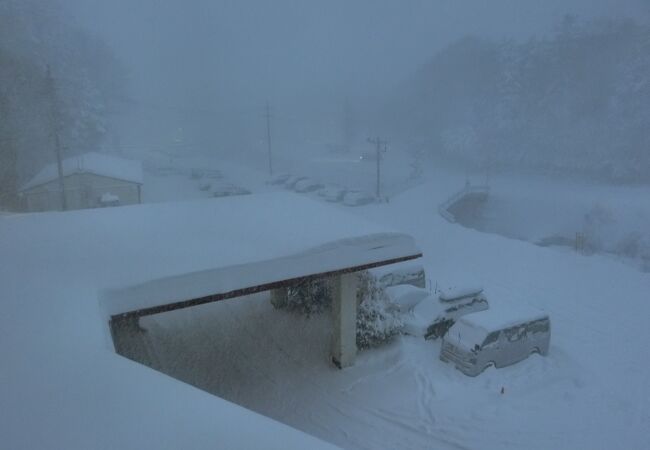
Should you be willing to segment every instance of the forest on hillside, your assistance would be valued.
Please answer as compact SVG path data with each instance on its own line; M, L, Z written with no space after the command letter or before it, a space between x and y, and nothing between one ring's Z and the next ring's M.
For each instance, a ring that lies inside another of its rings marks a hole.
M551 173L580 173L615 181L650 182L650 27L629 21L613 20L584 23L568 15L549 37L521 42L510 40L499 41L470 37L455 42L436 55L404 87L392 104L389 122L394 134L402 136L424 150L481 168L529 168Z

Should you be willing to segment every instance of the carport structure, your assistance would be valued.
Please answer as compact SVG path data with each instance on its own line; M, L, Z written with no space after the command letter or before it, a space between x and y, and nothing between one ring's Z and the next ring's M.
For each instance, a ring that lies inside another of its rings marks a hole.
M293 194L260 195L169 205L158 205L137 220L140 224L137 256L152 272L145 280L107 288L101 293L101 302L109 317L115 348L119 351L119 336L121 329L133 330L141 317L267 291L276 299L287 295L288 288L302 282L316 279L331 278L334 284L332 361L341 368L352 365L356 355L357 273L363 270L418 258L422 256L412 237L387 229L331 207ZM167 261L176 268L155 269L166 264L159 258L166 258L168 250L178 261ZM140 211L134 209L133 214L140 216Z
M280 289L288 280L331 273L340 275L342 309L352 305L348 274L363 267L417 256L419 252L410 237L387 230L316 202L294 195L269 195L74 211L0 216L0 298L4 309L0 317L0 380L0 403L4 414L0 423L3 448L62 448L69 449L108 448L277 449L332 448L326 443L117 355L108 323L126 322L140 315L222 299L261 289Z

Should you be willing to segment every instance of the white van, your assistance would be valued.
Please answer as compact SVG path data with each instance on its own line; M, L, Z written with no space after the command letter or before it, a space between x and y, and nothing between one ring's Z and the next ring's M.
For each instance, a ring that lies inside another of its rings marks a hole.
M526 358L533 353L538 353L544 356L548 354L550 342L550 320L547 314L531 309L515 308L517 309L491 309L466 315L459 319L449 330L443 339L441 348L440 359L446 362L450 361L454 362L457 369L469 376L476 376L491 365L500 368L516 363Z

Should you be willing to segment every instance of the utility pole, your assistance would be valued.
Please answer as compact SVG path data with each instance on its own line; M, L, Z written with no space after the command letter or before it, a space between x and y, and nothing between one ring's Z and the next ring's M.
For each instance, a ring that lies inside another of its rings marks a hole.
M271 115L269 102L267 100L266 105L266 109L265 113L267 129L267 144L268 152L269 166L269 170L270 176L273 176L272 156L271 141L271 122L270 124Z
M383 158L383 153L387 152L387 146L388 142L377 137L378 138L368 138L368 142L376 146L376 196L379 201L381 198L380 194L381 186L381 162Z
M349 99L347 96L344 101L343 110L343 144L345 152L348 153L350 152L352 143L355 136L355 127L352 109L350 103Z
M51 111L51 124L54 135L55 153L57 161L58 180L61 202L62 211L67 211L67 200L65 190L63 170L59 131L60 121L60 113L57 96L57 92L55 82L51 72L50 66L48 64L46 74L46 94L49 98Z

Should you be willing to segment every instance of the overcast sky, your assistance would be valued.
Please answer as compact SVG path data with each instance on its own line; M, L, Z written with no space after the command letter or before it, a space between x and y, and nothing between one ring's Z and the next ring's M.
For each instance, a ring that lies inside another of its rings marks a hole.
M319 95L330 98L354 94L369 95L389 89L392 84L408 76L437 51L453 40L467 34L495 37L525 37L549 33L565 14L570 13L585 18L604 16L639 16L648 0L326 0L61 0L67 4L80 23L106 39L126 65L131 75L134 97L145 102L156 102L167 105L205 107L216 104L229 108L261 105L267 98L275 104L289 103Z
M238 93L265 96L281 95L306 89L348 86L352 89L368 86L384 85L407 75L445 44L465 34L520 37L548 32L565 13L575 13L582 17L603 16L636 16L644 0L393 0L335 0L319 1L297 0L110 0L63 0L72 6L80 22L105 37L128 66L139 87L148 87L152 92L170 89L169 82L183 81L189 96L205 89L215 94Z

